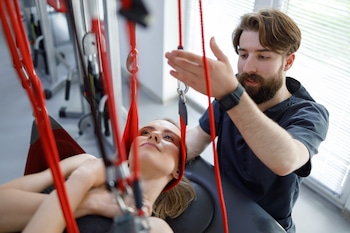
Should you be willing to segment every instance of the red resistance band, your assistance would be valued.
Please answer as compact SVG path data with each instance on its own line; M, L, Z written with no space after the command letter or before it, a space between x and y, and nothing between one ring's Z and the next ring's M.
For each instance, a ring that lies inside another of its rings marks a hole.
M178 90L179 98L178 105L178 109L180 122L181 140L181 152L180 165L181 163L180 177L177 181L177 182L173 183L171 187L168 188L170 188L178 184L184 174L186 160L187 160L186 136L186 134L188 121L186 103L185 95L187 91L186 89L184 90L180 90L180 85L179 83ZM182 30L182 11L181 0L178 0L178 10L179 32L179 42L178 49L183 49Z
M220 199L220 203L222 212L224 229L224 232L228 233L228 223L224 198L221 179L217 152L215 144L215 138L216 134L215 129L214 114L212 105L210 97L211 96L210 79L209 70L205 51L204 32L203 14L202 5L202 1L200 0L199 1L200 16L201 26L202 42L203 56L203 62L205 71L206 83L207 88L208 98L210 125L210 129L212 141L213 150L214 154L214 166L217 186L218 194ZM179 105L179 109L181 125L182 130L181 131L183 141L182 142L182 146L185 147L185 142L186 126L184 120L186 116L187 121L187 115L185 115L185 109L182 109L180 102ZM181 0L178 0L179 36L179 44L178 49L183 49L182 40L182 29L181 6Z
M35 72L30 53L29 45L22 21L19 4L14 0L2 0L0 3L0 15L4 33L12 56L14 67L21 82L28 95L33 108L34 114L40 135L43 140L42 144L45 154L47 162L53 175L54 182L66 222L68 232L79 232L74 216L70 207L69 202L64 184L64 178L58 164L59 162L59 157L57 148L52 131L50 122L45 103L45 99L43 89L40 80Z
M126 63L127 69L130 73L130 81L129 85L130 93L130 106L124 131L123 138L123 143L126 147L126 151L129 152L131 148L132 143L134 139L137 135L139 126L138 121L137 95L138 91L138 80L137 73L139 69L138 64L138 52L136 48L136 26L134 22L128 21L127 24L127 28L129 37L130 47L130 51ZM135 162L134 166L135 166L134 177L137 181L139 178L139 165L137 161L138 159L138 150L135 144L134 152Z
M138 70L135 29L135 23L128 20L128 31L131 48L127 63L128 69L131 74L131 80L130 84L131 94L131 104L122 140L119 134L119 132L116 114L113 89L113 85L107 51L107 41L102 26L102 21L98 18L92 18L92 32L97 36L97 46L99 53L99 58L101 66L101 73L104 89L108 97L108 101L107 102L111 120L112 132L114 132L114 143L117 147L118 151L118 157L115 162L115 166L119 166L127 160L128 155L133 139L137 136L138 130L138 115L136 99L137 99L137 90L138 86L137 75ZM117 185L121 190L125 190L125 184L132 184L134 191L139 190L139 167L138 150L135 143L134 154L134 176L132 180L128 177L124 180L117 180ZM136 208L138 209L139 215L143 215L142 208L143 207L142 200L142 194L137 191L134 193L135 197ZM126 3L127 7L132 5ZM97 12L95 16L99 16Z
M131 0L122 0L122 8L120 12L123 12L123 15L128 16L127 27L129 37L130 45L130 52L127 61L127 69L131 74L130 91L130 95L131 103L125 128L123 138L123 142L126 147L126 151L129 152L133 139L137 136L138 130L138 120L137 99L138 81L137 74L139 67L138 67L136 43L136 32L135 21L131 20L138 18L132 16L133 12L133 7L136 7ZM166 191L174 187L180 181L182 176L184 172L184 167L186 159L186 151L185 142L187 119L187 116L180 119L181 127L181 135L182 139L180 160L181 168L180 179L175 180L168 184L163 191ZM137 183L139 179L139 173L138 150L135 146L134 150L135 164L134 179ZM139 10L143 10L142 6Z
M97 46L100 64L101 64L101 76L104 90L108 96L107 107L108 105L109 114L111 122L111 126L114 133L113 135L114 143L118 150L118 158L115 165L120 165L124 161L126 161L126 157L125 147L122 147L121 142L121 138L119 133L119 129L117 120L115 99L113 89L113 84L107 50L107 42L104 31L102 28L103 24L99 18L92 18L91 24L92 26L92 32L95 33L96 37Z
M224 232L227 233L229 232L225 201L224 202L224 197L222 187L219 165L218 156L215 144L216 131L215 128L214 115L213 108L210 97L212 95L211 92L210 76L206 54L205 50L204 29L203 15L202 2L203 1L199 0L200 17L201 25L202 46L203 54L203 63L205 71L206 82L208 97L208 103L209 107L208 108L209 112L210 124L210 129L212 141L213 150L214 154L214 167L215 171L218 194L219 195L221 208L223 219Z

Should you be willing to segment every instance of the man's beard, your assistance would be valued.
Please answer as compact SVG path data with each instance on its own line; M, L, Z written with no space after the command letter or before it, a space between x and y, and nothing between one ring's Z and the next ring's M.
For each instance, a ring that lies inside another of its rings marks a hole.
M279 69L278 73L277 73L271 77L267 78L266 79L261 76L256 74L252 74L250 75L246 73L239 74L238 77L238 81L242 84L249 96L253 99L256 104L260 104L265 102L273 98L279 89L282 87L283 81L281 69ZM251 86L247 85L245 85L245 80L256 82L258 85L258 87Z

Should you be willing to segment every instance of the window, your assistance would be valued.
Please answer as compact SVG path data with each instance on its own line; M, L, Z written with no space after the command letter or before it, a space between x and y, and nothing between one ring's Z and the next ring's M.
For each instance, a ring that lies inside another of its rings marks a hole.
M211 37L215 36L216 42L229 58L234 69L236 68L237 58L236 54L233 48L231 37L233 31L237 25L240 18L244 13L253 11L254 7L254 0L238 0L234 1L226 0L220 0L220 4L214 0L202 0L203 19L205 39L205 45L206 57L215 58L210 49L209 45L209 41ZM186 24L184 31L184 49L194 52L198 54L203 54L202 47L201 27L200 22L199 1L185 1L187 13ZM205 109L208 105L208 98L201 94L190 89L188 95L189 99L195 102L201 110Z
M293 75L305 85L313 97L319 102L325 105L330 113L330 126L326 141L321 144L319 154L313 158L312 180L322 186L342 202L347 197L343 195L347 189L346 184L348 177L350 166L350 125L348 121L350 120L350 80L348 77L350 70L349 62L350 58L350 2L346 0L288 0L285 5L285 11L289 15L297 22L301 29L303 38L301 47L297 55L297 65L292 69Z
M303 38L301 47L296 56L296 60L288 75L300 80L317 102L324 104L330 113L330 126L326 141L321 144L318 155L313 158L313 168L311 176L304 182L315 188L328 197L332 197L335 204L342 206L349 197L350 185L349 177L350 165L350 123L350 80L348 76L350 72L350 34L350 1L346 0L275 0L270 2L275 6L281 6L281 9L293 18L301 28ZM241 15L254 10L257 6L267 1L260 0L239 0L235 1L225 0L218 1L203 0L203 10L206 53L208 57L213 57L208 45L210 36L215 36L217 42L225 53L229 57L234 69L236 69L237 57L232 46L231 35ZM191 36L185 39L185 49L202 54L200 25L198 1L186 1L188 19L184 35ZM203 110L208 106L207 97L190 90L188 96L198 104Z

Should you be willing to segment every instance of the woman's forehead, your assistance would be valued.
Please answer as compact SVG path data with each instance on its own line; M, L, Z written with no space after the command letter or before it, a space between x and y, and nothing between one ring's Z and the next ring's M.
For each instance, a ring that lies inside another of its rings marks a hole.
M179 136L180 136L180 131L178 127L171 122L170 121L161 119L162 120L157 120L151 121L144 125L143 128L146 127L151 127L157 130L162 131L170 131Z

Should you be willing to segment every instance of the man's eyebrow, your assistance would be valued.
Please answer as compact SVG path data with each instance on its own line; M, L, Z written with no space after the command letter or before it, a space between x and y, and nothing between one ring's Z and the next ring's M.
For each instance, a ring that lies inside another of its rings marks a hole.
M265 48L261 49L255 50L255 52L274 52L272 50ZM238 48L238 51L247 51L247 49L242 48Z

